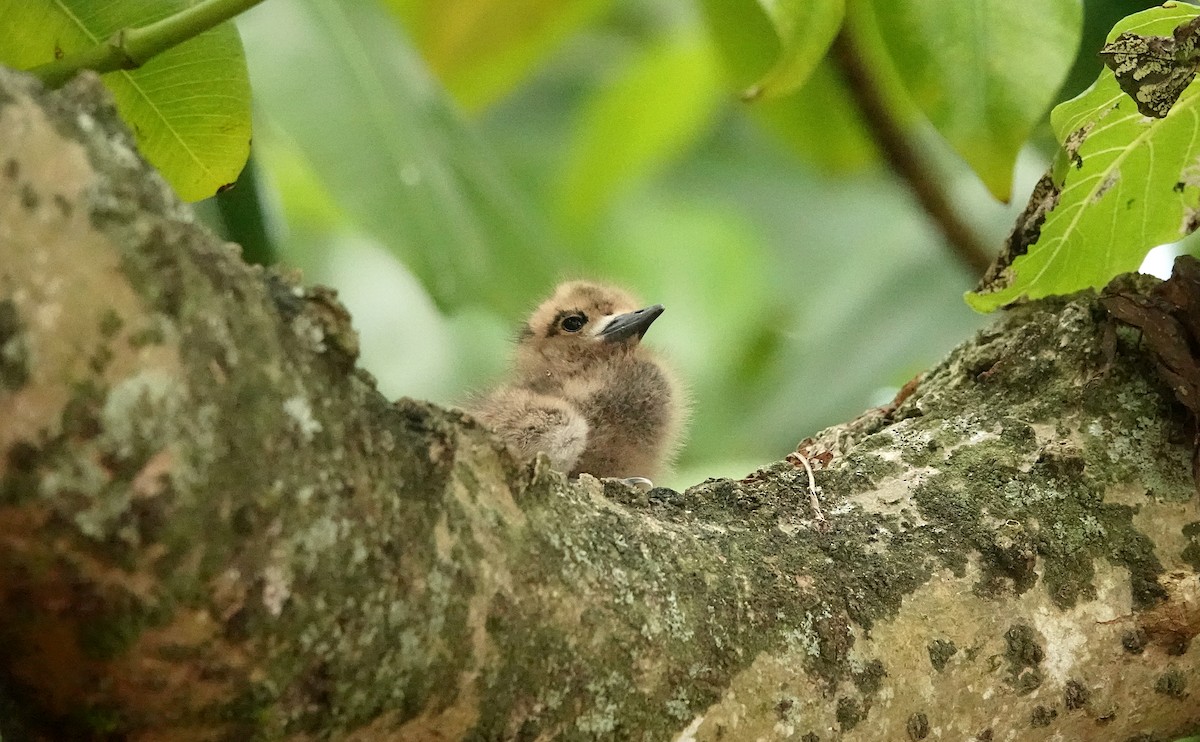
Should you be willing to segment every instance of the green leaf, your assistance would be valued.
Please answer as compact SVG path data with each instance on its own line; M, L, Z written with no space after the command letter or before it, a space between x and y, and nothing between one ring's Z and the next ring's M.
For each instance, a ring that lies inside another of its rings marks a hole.
M844 0L813 2L802 0L703 0L702 5L708 29L728 74L745 99L776 98L793 93L804 85L816 69L840 27L846 9Z
M122 118L132 130L140 151L168 180L182 199L195 201L213 195L223 185L234 182L248 155L251 132L249 83L241 42L234 25L226 23L160 54L137 70L109 73L101 78L113 95ZM0 62L23 70L95 46L122 28L141 26L161 19L191 4L185 0L162 0L152 3L129 0L103 3L89 0L0 0Z
M882 34L914 102L999 200L1007 201L1011 193L1012 172L1017 153L1054 98L1074 59L1083 27L1081 0L905 0L872 0Z
M508 92L567 37L610 6L613 0L385 0L385 5L403 22L431 69L460 104L470 110L479 110Z
M701 37L684 35L653 49L635 61L630 70L587 103L576 128L560 188L562 213L570 223L578 224L595 218L614 195L626 186L650 174L690 147L711 122L713 111L721 99L721 87L712 49Z
M745 99L777 96L793 92L804 84L824 56L840 27L845 13L845 0L758 0L758 4L771 23L780 42L780 52L774 64L766 74L743 93Z
M842 76L827 57L816 65L802 87L788 94L756 100L746 107L747 112L782 139L799 158L830 173L839 174L858 170L878 159L877 151L861 120L857 106L848 94ZM758 4L752 1L704 0L702 5L708 29L719 52L722 65L733 89L744 91L760 80L779 54L780 44L773 26ZM869 4L852 3L845 8L844 33L854 34L856 47L875 76L890 115L904 124L921 115L910 101L882 40Z
M819 64L802 88L795 93L778 98L753 102L748 112L761 121L774 133L802 160L828 173L841 174L859 170L879 159L874 143L862 123L857 110L848 96L842 80L827 61Z
M702 6L708 31L719 53L725 71L737 89L745 90L766 74L782 52L780 39L767 15L755 0L702 0Z
M984 292L967 294L967 302L978 311L989 311L1022 298L1036 298L1102 286L1118 273L1136 270L1147 252L1156 245L1180 240L1196 228L1200 213L1200 89L1194 84L1187 88L1164 119L1141 116L1133 100L1121 91L1112 72L1105 68L1094 85L1078 97L1055 107L1050 119L1056 135L1066 148L1054 179L1060 190L1056 206L1046 216L1037 242L1011 264L1006 275ZM1113 29L1110 39L1127 30L1145 35L1169 35L1174 27L1200 14L1200 7L1180 4L1155 8L1128 17Z
M534 216L492 154L457 113L382 7L376 2L335 3L324 0L297 0L285 3L267 3L244 19L243 28L258 89L256 98L272 132L305 162L291 171L309 170L336 207L333 211L317 205L309 215L342 213L395 255L417 276L443 310L485 304L516 315L560 274L572 270L570 258L552 247L544 224Z

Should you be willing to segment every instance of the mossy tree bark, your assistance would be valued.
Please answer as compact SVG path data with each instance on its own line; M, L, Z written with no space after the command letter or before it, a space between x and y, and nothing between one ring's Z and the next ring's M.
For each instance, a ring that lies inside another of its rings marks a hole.
M93 77L48 94L27 78L0 70L0 732L5 738L445 740L449 739L1123 739L1140 734L1164 740L1199 728L1200 510L1190 474L1189 425L1130 336L1105 353L1106 322L1091 297L1040 303L1010 314L931 370L902 404L821 433L803 448L822 492L814 509L804 469L785 459L740 481L709 481L681 493L658 489L645 494L587 477L572 483L540 462L520 462L461 414L408 400L389 404L354 365L357 344L347 315L331 294L252 267L198 226L135 154Z

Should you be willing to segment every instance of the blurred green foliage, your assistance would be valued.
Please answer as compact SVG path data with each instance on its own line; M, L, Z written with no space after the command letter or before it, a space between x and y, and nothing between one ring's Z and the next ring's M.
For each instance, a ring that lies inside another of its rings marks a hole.
M461 105L473 112L493 102L516 86L561 42L612 5L611 0L442 0L436 3L425 0L383 0L383 5L398 17L421 50L426 63L439 80Z
M203 212L268 260L272 240L279 260L340 288L363 337L364 361L387 393L452 402L503 373L513 327L558 280L584 275L619 282L670 309L647 339L675 362L692 391L695 415L675 486L709 475L737 476L784 454L808 434L880 403L982 322L960 299L977 278L955 260L904 184L890 176L861 113L842 76L846 50L853 50L874 81L877 109L893 122L986 244L999 246L1028 191L1055 151L1044 114L1096 76L1096 54L1113 19L1154 3L1122 0L1022 0L1013 3L867 0L561 0L298 0L265 3L239 19L254 89L256 174L242 181L258 190ZM999 203L1012 192L1019 206Z
M716 61L705 36L697 32L673 35L644 51L583 105L575 117L571 140L566 145L557 188L559 205L556 211L569 228L585 230L604 217L611 203L628 189L687 153L712 123L712 117L724 94Z
M880 403L983 322L960 299L976 278L954 261L904 186L886 172L835 67L821 57L836 26L805 48L787 31L798 3L709 0L693 5L653 0L497 3L485 0L336 3L306 0L289 4L267 3L240 19L258 104L256 146L278 219L280 259L340 288L363 335L364 361L389 395L413 395L451 403L503 373L512 330L556 280L585 275L619 282L669 309L646 340L670 357L691 388L695 412L674 485L713 475L739 476L783 454L818 429ZM921 33L920 15L937 8L855 0L825 5L825 13L842 14L879 79L892 113L937 168L970 223L998 247L1051 150L1025 149L1011 178L1018 145L1035 125L1045 128L1045 109L1078 89L1058 90L1078 52L1085 71L1108 30L1091 18L1128 12L1130 2L1087 2L1083 20L1075 0L977 18L952 10L953 32ZM965 59L950 89L910 88L902 80L935 44L948 45ZM999 204L987 190L1003 193L1012 183L1018 206ZM1016 42L1030 33L1039 41L1041 58ZM759 101L742 102L742 93L766 81ZM1012 68L1037 79L1019 80L1003 65L1016 55Z
M268 3L247 16L243 29L255 79L255 100L266 120L257 133L267 163L291 159L310 174L324 196L320 212L332 214L329 224L314 220L311 212L285 214L285 221L302 220L321 230L338 223L364 232L396 254L444 309L476 304L512 312L523 308L527 300L495 277L521 275L542 284L550 281L557 267L544 217L530 209L486 144L464 121L436 84L384 8L374 2L339 3L326 0L299 0L287 4ZM294 184L278 181L286 205L294 202L286 193ZM269 24L261 27L252 22L261 11Z
M585 275L616 281L669 308L647 339L672 359L691 388L695 412L676 485L708 475L740 475L785 453L807 434L878 402L980 323L959 298L972 279L948 258L902 189L872 164L873 150L839 91L840 82L823 62L801 92L748 106L736 94L771 69L770 53L741 75L729 73L700 8L665 2L565 3L554 21L555 5L539 4L540 21L478 3L343 4L306 0L290 4L267 3L240 19L259 107L255 143L280 226L280 258L340 287L363 336L364 363L379 376L385 392L452 402L503 373L511 333L524 313L561 278ZM1010 216L975 183L962 187L981 228L1000 236ZM941 150L951 180L971 177ZM404 19L404 26L383 22L388 8ZM499 42L508 35L525 49L519 53ZM504 71L485 82L491 59Z
M741 93L744 100L754 100L781 96L801 88L824 56L842 24L846 9L844 0L777 0L770 2L707 2L710 18L719 13L725 16L708 26L715 31L725 33L747 25L751 30L761 27L757 17L763 14L777 37L777 50L763 75ZM730 43L733 60L741 60L758 50L774 48L776 44L765 44L757 39L742 39Z

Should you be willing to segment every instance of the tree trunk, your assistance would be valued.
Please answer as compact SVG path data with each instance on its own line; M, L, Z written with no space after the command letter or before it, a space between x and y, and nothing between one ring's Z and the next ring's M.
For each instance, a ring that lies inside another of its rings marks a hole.
M738 481L712 480L686 490L641 492L586 476L573 483L540 460L522 463L463 414L408 399L389 404L354 365L357 347L348 316L331 292L243 264L236 249L207 234L136 154L94 76L49 94L24 76L0 70L0 734L5 739L223 740L679 739L916 740L1168 739L1199 728L1200 510L1190 474L1190 424L1129 332L1105 352L1107 321L1091 296L1040 302L1011 313L928 372L901 403L818 434L796 455Z

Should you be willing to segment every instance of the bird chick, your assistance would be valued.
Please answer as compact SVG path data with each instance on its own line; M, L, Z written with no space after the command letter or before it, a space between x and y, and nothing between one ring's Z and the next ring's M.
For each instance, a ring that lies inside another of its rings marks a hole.
M584 472L599 477L654 477L673 452L684 412L680 393L670 372L639 341L664 308L661 304L641 308L629 294L614 287L583 281L560 284L551 297L534 310L517 341L512 380L467 406L479 419L527 457L543 451L555 467L574 476Z

